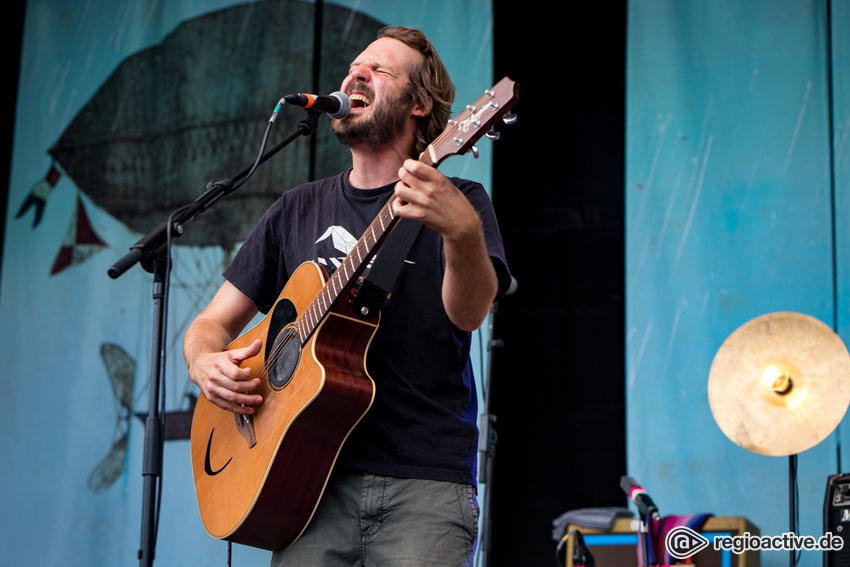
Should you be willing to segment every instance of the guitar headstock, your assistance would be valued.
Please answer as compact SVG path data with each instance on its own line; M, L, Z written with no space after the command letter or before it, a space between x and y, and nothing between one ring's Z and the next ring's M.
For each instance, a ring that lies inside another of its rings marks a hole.
M519 99L519 85L510 79L505 77L472 104L467 106L459 115L449 120L447 127L440 136L426 148L420 157L421 161L428 162L435 167L443 160L453 155L460 155L469 152L477 140L490 132L492 127L501 119L508 121L507 114Z

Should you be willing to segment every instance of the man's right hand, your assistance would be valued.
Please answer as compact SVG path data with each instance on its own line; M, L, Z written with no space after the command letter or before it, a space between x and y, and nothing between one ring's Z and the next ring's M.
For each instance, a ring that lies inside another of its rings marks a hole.
M254 413L254 407L263 403L262 397L254 393L259 386L259 379L250 377L250 368L239 368L243 361L259 353L263 343L259 339L247 347L224 350L257 313L256 304L229 282L225 280L213 299L191 324L185 333L183 349L190 379L199 387L208 401L222 408L238 414L249 415Z
M253 393L259 386L260 382L258 378L251 378L251 368L240 368L240 364L245 360L258 354L262 347L262 341L257 339L250 346L197 356L189 370L190 379L197 384L208 401L224 409L238 414L249 415L254 414L254 407L263 403L263 397Z

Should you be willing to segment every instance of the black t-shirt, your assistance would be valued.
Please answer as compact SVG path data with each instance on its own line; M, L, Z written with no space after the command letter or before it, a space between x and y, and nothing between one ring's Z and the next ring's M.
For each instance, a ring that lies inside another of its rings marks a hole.
M389 299L383 304L380 326L368 350L366 366L376 385L374 404L346 442L338 462L371 473L390 476L475 483L478 434L477 425L477 395L469 355L471 334L454 326L443 309L441 289L445 263L440 233L423 226L402 266ZM392 195L394 184L371 190L359 190L348 184L348 171L333 177L302 185L285 192L261 218L223 275L253 301L264 314L272 307L291 274L301 263L313 260L333 272ZM481 216L486 244L498 276L500 294L506 290L510 280L501 239L490 199L480 184L457 178L451 180L467 197Z

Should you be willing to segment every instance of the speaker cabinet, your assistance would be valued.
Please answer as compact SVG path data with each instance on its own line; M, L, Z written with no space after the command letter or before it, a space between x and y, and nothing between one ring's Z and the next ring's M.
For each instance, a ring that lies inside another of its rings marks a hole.
M609 531L587 528L575 525L569 525L566 534L577 528L583 535L584 541L594 558L597 567L637 567L639 521L635 519L620 518ZM693 566L698 567L760 567L760 556L758 551L748 551L738 555L729 550L715 550L712 544L693 556ZM743 517L708 517L699 533L713 543L715 537L726 536L736 536L747 532L753 535L760 535L759 529ZM566 567L574 567L572 561L574 538L570 538L567 543Z
M850 567L850 474L836 474L828 477L824 508L824 533L829 533L840 538L843 542L842 550L830 550L823 553L823 567Z

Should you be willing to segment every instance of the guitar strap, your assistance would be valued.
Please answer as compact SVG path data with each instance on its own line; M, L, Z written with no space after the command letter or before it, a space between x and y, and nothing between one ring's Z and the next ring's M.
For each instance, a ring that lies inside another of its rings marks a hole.
M408 253L422 226L420 222L402 217L397 223L380 249L367 276L361 279L357 293L354 298L354 309L365 318L376 316L384 302L390 295L393 284Z

